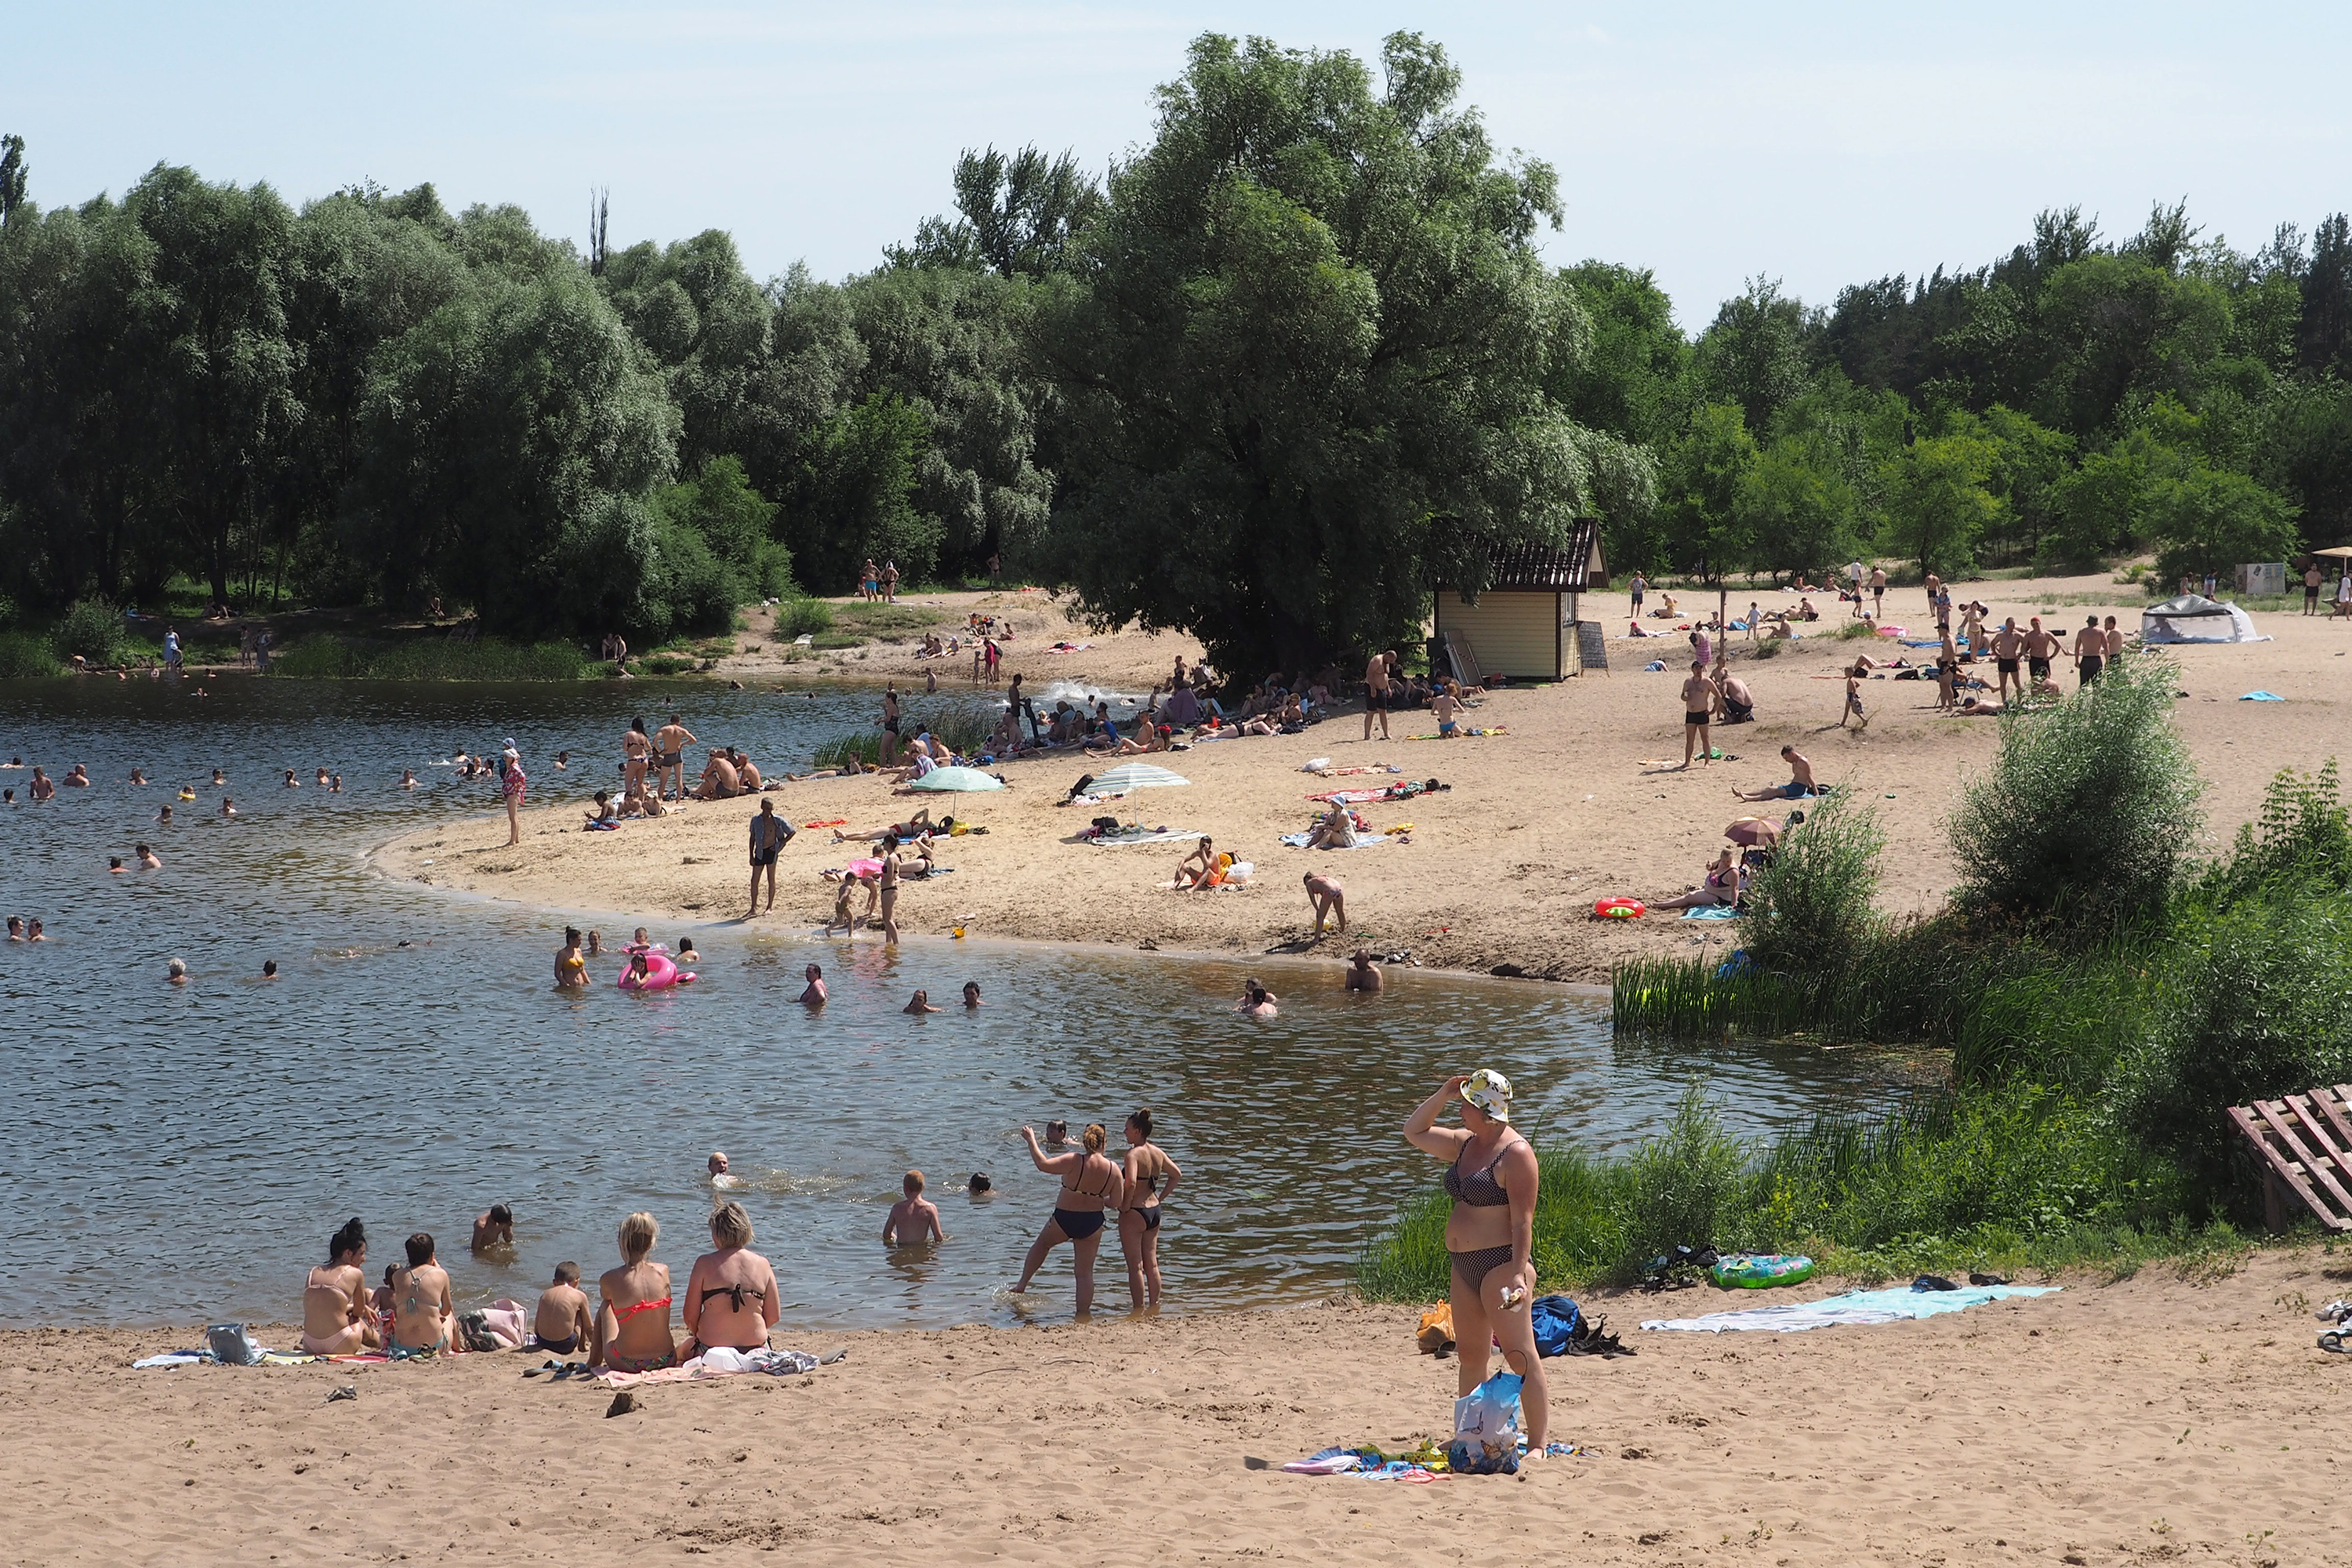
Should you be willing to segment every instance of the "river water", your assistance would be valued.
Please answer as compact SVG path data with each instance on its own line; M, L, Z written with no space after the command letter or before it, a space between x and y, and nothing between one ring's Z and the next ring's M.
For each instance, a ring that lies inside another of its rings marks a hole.
M536 802L584 796L607 781L630 712L657 723L675 707L705 742L739 744L772 774L876 710L869 692L789 697L693 685L389 686L231 679L211 681L27 681L0 686L0 751L51 773L85 763L96 785L28 805L29 767L0 773L16 801L0 807L0 911L43 919L48 941L0 946L10 1026L0 1104L0 1322L138 1324L299 1316L300 1278L344 1217L364 1216L376 1275L415 1229L434 1233L462 1301L534 1297L559 1259L610 1268L620 1217L650 1209L677 1279L707 1243L707 1154L724 1148L783 1287L788 1326L907 1326L1067 1316L1066 1249L1025 1302L1003 1293L1052 1200L1016 1138L1022 1123L1107 1121L1148 1103L1185 1175L1160 1245L1174 1308L1294 1300L1343 1288L1363 1241L1434 1169L1395 1134L1408 1110L1448 1071L1494 1065L1510 1075L1535 1135L1622 1149L1660 1126L1687 1080L1705 1076L1736 1129L1784 1128L1829 1107L1884 1105L1904 1070L1886 1059L1742 1047L1712 1051L1612 1045L1604 1003L1561 988L1394 970L1386 996L1348 995L1330 968L1259 968L1283 1000L1279 1018L1250 1023L1232 1011L1248 965L1091 949L910 940L898 953L793 930L594 916L610 940L644 922L669 943L689 930L705 955L697 986L640 998L616 990L609 958L586 992L557 993L549 968L565 917L391 881L367 868L366 849L410 828L474 816L494 838L495 792L445 765L454 751L520 743ZM928 1254L885 1251L877 1235L904 1171L925 1169L952 1239ZM468 1258L470 1219L496 1201L514 1207L513 1258ZM814 1018L793 1003L804 963L824 964L835 1000ZM106 860L148 840L163 869L112 876ZM1125 1304L1115 1239L1104 1245L1104 1301ZM919 984L950 1011L918 1019L897 1011ZM963 1190L971 1172L987 1171L1002 1195L976 1203ZM967 978L984 988L976 1015L952 1005ZM186 960L194 983L165 984L169 957ZM342 775L341 795L311 784L320 765Z

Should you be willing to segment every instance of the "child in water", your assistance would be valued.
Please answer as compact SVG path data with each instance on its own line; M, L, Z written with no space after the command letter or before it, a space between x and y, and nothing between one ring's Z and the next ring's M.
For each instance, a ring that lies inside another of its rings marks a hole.
M885 1246L912 1246L933 1240L943 1241L950 1239L942 1227L937 1205L924 1197L925 1177L919 1170L908 1170L902 1180L902 1201L891 1207L881 1235Z

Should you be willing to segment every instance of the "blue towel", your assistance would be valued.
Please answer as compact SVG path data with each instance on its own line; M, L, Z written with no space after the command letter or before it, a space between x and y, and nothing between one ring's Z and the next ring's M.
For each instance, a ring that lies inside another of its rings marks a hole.
M2256 690L2242 695L2240 700L2266 701L2285 701L2284 698L2264 690Z
M1685 908L1681 915L1682 920L1724 921L1740 918L1740 911L1734 906L1717 905Z
M1643 667L1644 672L1662 672L1667 668L1663 660L1654 660Z

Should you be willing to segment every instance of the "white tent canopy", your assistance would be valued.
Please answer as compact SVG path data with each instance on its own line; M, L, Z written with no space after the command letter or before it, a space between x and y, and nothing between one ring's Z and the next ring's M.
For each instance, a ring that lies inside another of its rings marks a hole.
M2218 603L2196 595L2187 595L2157 605L2143 612L2142 640L2149 644L2214 643L2247 643L2272 639L2257 632L2250 615L2233 604Z

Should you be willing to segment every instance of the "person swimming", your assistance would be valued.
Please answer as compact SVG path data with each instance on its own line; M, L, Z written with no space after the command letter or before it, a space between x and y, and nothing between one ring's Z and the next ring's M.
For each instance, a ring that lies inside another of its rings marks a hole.
M722 1151L713 1151L709 1157L708 1166L711 1186L725 1189L739 1187L743 1184L742 1179L730 1173L729 1156Z
M576 928L566 927L564 943L556 956L554 966L555 982L559 988L580 988L589 985L585 955L581 951L582 932Z

